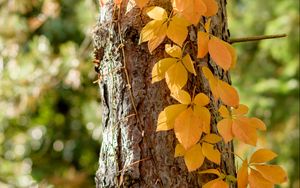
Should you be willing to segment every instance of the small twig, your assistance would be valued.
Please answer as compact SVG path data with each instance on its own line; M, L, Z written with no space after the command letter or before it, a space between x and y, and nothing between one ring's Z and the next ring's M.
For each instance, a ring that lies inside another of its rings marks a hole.
M228 41L230 44L242 42L250 42L262 40L268 39L281 38L285 37L288 35L286 34L279 34L275 35L269 35L253 36L241 38L233 38L228 40L230 41Z
M137 116L138 126L141 132L143 138L144 134L144 132L142 127L144 127L143 122L141 120L139 116L135 101L133 94L132 88L130 83L131 83L129 76L129 74L127 68L127 64L126 60L125 51L124 49L125 45L123 43L123 39L121 35L121 29L120 24L118 21L117 23L119 39L121 44L117 47L121 49L121 52L123 57L123 61L124 71L128 88L129 92L130 99L135 112L136 118ZM119 8L118 14L118 18L120 18L120 15L121 13ZM143 126L141 126L142 124Z
M149 160L152 158L150 157L146 157L146 158L136 161L126 166L123 166L125 167L121 170L119 170L119 173L124 171L130 167L144 161Z
M232 154L236 156L242 161L244 161L244 159L236 153L231 151L225 150L226 151L222 150L221 153L228 153Z

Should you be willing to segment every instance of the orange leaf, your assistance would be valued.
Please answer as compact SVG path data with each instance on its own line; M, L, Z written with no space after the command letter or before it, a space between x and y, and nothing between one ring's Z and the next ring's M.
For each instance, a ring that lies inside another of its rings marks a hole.
M204 93L200 93L196 95L193 101L194 104L202 106L205 106L209 104L209 98Z
M179 104L174 104L176 105L171 105L165 108L159 115L157 125L157 130L155 131L164 131L169 130L174 128L174 126L175 118L187 108L187 105Z
M208 79L211 90L212 93L216 101L217 100L220 98L224 103L225 104L231 106L237 106L239 103L239 97L237 91L231 86L227 83L221 80L217 79L207 67L202 67L202 70L206 78Z
M186 152L184 156L185 163L187 167L189 172L193 171L201 167L203 163L204 159L204 157L202 153L202 149L200 145L201 144L197 144L192 147L192 148L187 151Z
M227 46L224 41L221 40L216 37L212 37L209 41L208 43L208 47L209 53L216 64L223 68L226 72L230 68L232 63L232 59L231 52L229 51Z
M208 134L204 136L202 140L212 144L215 144L221 141L223 139L221 137L215 134Z
M207 157L207 159L217 164L220 164L220 159L221 155L219 151L217 149L216 150L212 144L209 144L205 142L203 142L202 147L202 152L205 157Z
M255 170L251 169L250 173L249 178L248 177L249 183L251 188L273 188L273 184L264 178L260 173Z
M202 0L188 0L190 1L182 0L172 0L172 4L174 9L176 12L180 12L188 21L195 25L198 24L199 21L201 16L202 15L207 11L206 7Z
M224 104L228 105L233 107L238 105L239 103L239 96L235 88L230 85L227 83L221 80L218 80L217 91L218 89L218 94L223 102L224 102Z
M204 16L208 17L211 16L215 15L218 11L218 5L216 1L214 0L202 0L204 4L205 4L207 9L205 13L204 12Z
M276 156L277 158L277 154L270 150L266 149L260 149L253 153L253 154L250 159L250 163L263 163L271 160L275 158Z
M253 126L258 129L264 131L266 130L266 124L265 126L264 122L257 118L250 118L251 124L251 126Z
M208 48L209 34L204 32L199 31L198 34L197 40L198 46L198 52L197 57L199 58L203 58L208 52Z
M203 188L227 188L229 187L228 184L223 181L221 181L223 180L219 178L211 181L210 181L204 185L203 184Z
M219 121L217 125L218 131L223 138L225 143L226 143L232 140L233 138L232 127L232 123L233 123L231 119L221 119L223 120Z
M236 138L245 143L248 144L255 146L256 146L257 138L257 136L256 129L249 125L249 118L243 117L233 120L232 129L233 134Z
M237 180L238 188L246 188L248 183L248 164L247 160L244 160L242 164L242 166L239 170L237 176Z
M236 108L233 108L232 110L232 114L237 116L241 116L247 114L249 110L247 106L242 104L238 104L240 105Z
M255 165L255 167L260 174L266 179L271 182L275 184L279 184L287 181L287 175L286 173L280 166L276 165Z
M149 1L150 0L134 0L136 4L139 8L143 8Z
M235 48L233 46L226 42L224 42L224 43L229 51L232 58L231 67L229 68L235 68L236 63L237 59L237 54Z
M184 111L175 119L174 130L176 137L186 150L190 148L197 143L200 139L202 132L201 124L199 122L201 121L198 116L194 115L194 113L191 108L188 108L188 109Z
M208 135L210 132L210 117L211 117L210 113L208 109L199 105L195 105L194 108L194 114L198 116L199 120L200 120L199 123L202 128L203 132L207 133Z

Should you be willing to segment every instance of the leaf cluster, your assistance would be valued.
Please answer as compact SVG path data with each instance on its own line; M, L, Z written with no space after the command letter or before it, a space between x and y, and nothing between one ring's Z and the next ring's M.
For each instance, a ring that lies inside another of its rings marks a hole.
M169 14L164 8L156 6L146 7L147 1L142 2L135 0L135 4L144 9L146 13L152 20L145 25L140 33L140 43L147 42L150 54L167 38L171 40L173 44L165 44L165 51L170 57L159 60L154 66L152 70L152 84L165 79L170 90L171 96L179 102L179 104L174 104L166 107L159 115L157 123L157 131L164 131L173 130L178 141L175 150L175 157L183 157L188 171L193 171L199 169L202 165L205 158L218 165L220 164L222 151L217 150L216 144L222 140L226 143L234 139L253 146L257 145L257 130L265 131L267 126L258 118L244 116L249 111L246 105L240 104L238 92L233 86L215 76L207 66L202 66L202 73L208 82L212 95L211 100L205 93L199 93L191 96L188 92L183 89L187 82L190 72L194 76L198 76L194 68L195 64L190 55L185 49L185 42L188 36L189 28L192 25L196 26L201 25L200 20L203 16L207 21L202 27L205 31L198 31L197 38L197 58L202 59L208 55L218 67L222 69L226 72L232 69L236 66L237 56L235 49L228 43L210 33L210 19L217 14L219 8L216 0L171 0L173 9ZM218 169L210 169L199 173L209 173L216 174L218 178L207 183L203 187L228 187L228 183L232 181L237 181L239 187L247 187L248 183L252 188L265 186L270 187L274 184L283 183L287 178L285 173L281 167L273 165L255 164L259 162L265 162L272 159L275 155L272 151L261 149L256 152L252 157L249 164L245 160L237 178L231 176L223 173ZM221 103L219 110L221 119L218 122L217 126L219 135L211 133L211 114L207 107L211 103L217 105ZM248 178L247 164L252 169ZM261 160L256 158L265 159Z

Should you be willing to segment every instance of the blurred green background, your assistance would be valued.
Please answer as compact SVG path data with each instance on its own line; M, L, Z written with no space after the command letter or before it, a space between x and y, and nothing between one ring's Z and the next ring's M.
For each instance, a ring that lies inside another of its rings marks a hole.
M91 33L97 19L98 5L96 0L0 0L0 187L94 187L94 174L97 168L99 151L101 142L101 111L97 85L92 82L97 79L91 62L92 44ZM299 8L299 0L232 0L228 2L229 26L232 37L284 33L289 34L287 38L248 43L235 44L239 56L238 67L234 70L232 75L234 84L238 87L243 102L251 107L251 115L262 118L268 126L268 131L259 142L259 147L266 147L271 148L279 154L276 163L283 165L289 174L289 182L281 187L299 187ZM238 152L250 151L254 148L238 145Z

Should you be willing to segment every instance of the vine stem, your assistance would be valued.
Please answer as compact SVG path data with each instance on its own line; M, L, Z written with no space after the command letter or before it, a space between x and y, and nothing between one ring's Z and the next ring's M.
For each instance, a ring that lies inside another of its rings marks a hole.
M129 74L127 68L127 63L125 57L126 59L125 53L123 39L121 35L121 31L120 24L118 21L117 25L118 29L118 33L120 42L121 43L119 47L121 48L121 52L123 57L123 62L124 70L126 78L127 85L129 92L131 102L135 112L136 117L137 117L139 129L140 129L142 136L144 136L144 132L142 126L141 126L143 122L141 120L138 114L138 113L135 102L132 90L131 83L129 76ZM118 20L120 17L120 10L119 8L118 15Z
M244 42L250 42L262 40L271 39L280 38L287 37L287 34L278 34L274 35L264 35L254 36L239 38L233 38L228 40L230 41L228 41L230 44Z
M224 151L221 151L221 153L228 153L232 154L236 156L242 161L244 161L244 159L236 153L235 152L224 150L226 151L222 150Z
M120 17L121 19L121 10L119 7L118 11L118 15L117 26L120 43L119 47L120 47L123 58L123 66L125 75L130 98L132 105L134 109L135 115L137 119L138 124L138 128L139 128L141 132L141 136L146 139L146 141L150 146L154 144L150 141L151 139L147 137L144 137L144 131L143 127L145 127L144 123L141 119L138 112L133 94L133 89L130 83L131 83L127 67L127 64L125 52L125 46L123 42L123 38L121 34ZM128 165L131 166L147 160L152 159L153 162L155 167L155 171L157 171L157 163L154 157L154 155L151 149L150 148L150 153L151 157L148 157L132 163L132 164ZM124 171L128 167L124 166L124 167L121 171L120 179L119 184L119 186L120 188L123 183L123 179ZM159 183L160 187L162 187L161 183L162 181L159 176L156 172L154 172L157 177L155 185Z

